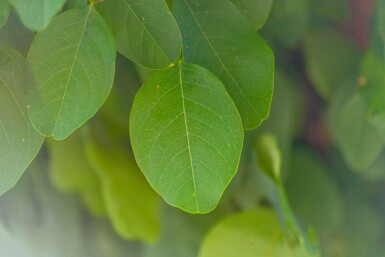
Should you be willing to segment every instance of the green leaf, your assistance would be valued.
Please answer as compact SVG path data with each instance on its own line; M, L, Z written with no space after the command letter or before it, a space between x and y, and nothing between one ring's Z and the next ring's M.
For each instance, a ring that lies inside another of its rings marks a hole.
M101 16L91 7L83 9L67 11L54 18L47 29L37 34L34 39L27 57L30 62L35 76L39 94L32 97L30 118L35 127L43 134L47 136L52 136L56 139L64 139L94 115L98 109L107 98L113 83L115 63L115 47L112 34Z
M67 9L81 9L86 7L87 5L87 0L68 0L67 3Z
M259 136L255 144L255 146L257 153L257 157L258 163L262 170L268 174L273 180L278 181L281 179L281 174L282 156L281 151L279 147L277 138L271 133L266 132Z
M148 184L134 161L130 157L128 152L117 147L114 150L110 149L107 151L92 141L88 142L86 151L88 159L98 174L102 185L102 192L108 214L114 228L120 236L128 240L133 240L137 239L151 242L157 239L160 231L160 227L158 219L159 199L156 194Z
M33 80L24 57L19 53L4 44L0 44L0 195L13 187L40 149L44 139L32 126L28 118L28 106L26 98L27 87Z
M15 9L19 15L21 20L24 25L30 29L35 31L40 30L46 28L51 19L59 10L65 2L65 0L32 0L34 1L28 0L8 0L9 2Z
M231 0L231 2L239 8L250 21L254 28L258 30L262 28L265 24L269 16L270 11L272 6L273 0L263 0L265 1L257 0Z
M244 129L252 129L258 126L268 115L273 91L274 57L270 48L251 26L240 10L228 1L216 0L207 1L199 0L182 0L173 2L173 11L178 22L182 33L184 46L183 53L185 61L198 64L210 70L223 82L228 92L234 101L242 118Z
M260 208L262 209L253 209L246 212L232 215L224 219L215 225L211 231L206 237L200 251L199 257L226 257L243 256L241 257L258 256L303 257L318 256L307 253L305 249L301 248L298 242L291 242L281 229L280 225L273 211Z
M351 96L344 102L339 110L335 115L334 121L336 130L334 131L337 144L343 156L349 167L356 171L361 171L369 167L375 160L380 153L383 146L383 141L381 136L373 125L369 123L367 115L367 107L363 98L357 93Z
M87 161L84 151L84 146L80 133L76 132L66 139L62 141L48 140L49 158L49 173L52 183L61 191L67 193L75 193L79 194L85 204L92 213L99 216L103 216L105 213L105 208L102 198L99 179Z
M0 0L0 28L7 22L10 10L9 4L8 4L7 0Z
M170 204L191 213L206 213L212 211L218 203L221 196L235 174L239 163L243 141L243 134L241 121L238 113L233 103L222 84L216 77L204 68L191 64L177 64L179 65L157 73L142 85L135 98L131 113L130 126L131 139L135 157L139 166L154 189Z
M165 68L176 62L180 54L181 48L181 36L177 24L164 0L105 0L104 2L97 5L97 9L109 24L113 31L117 42L117 48L119 52L129 59L141 65L149 68L158 69Z
M347 76L353 74L357 71L360 55L358 47L353 41L344 36L340 33L332 30L327 30L314 30L310 33L306 35L304 42L305 65L306 71L313 84L320 95L326 99L330 96Z

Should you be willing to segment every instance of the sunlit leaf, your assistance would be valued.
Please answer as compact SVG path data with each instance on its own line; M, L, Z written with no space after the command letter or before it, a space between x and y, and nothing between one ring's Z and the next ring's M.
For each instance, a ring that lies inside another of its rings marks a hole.
M240 118L234 105L222 84L216 77L204 68L191 64L180 64L174 67L160 72L149 78L142 86L135 98L131 113L130 130L133 149L139 166L155 190L170 204L192 213L206 213L212 211L237 170L243 143L243 133Z
M34 73L39 94L34 96L31 101L30 119L36 128L43 134L47 136L52 136L56 139L63 139L67 137L76 129L95 114L98 109L106 99L113 84L115 61L115 47L112 34L102 17L94 9L92 5L87 8L67 11L54 18L46 30L40 32L35 36L28 54L28 59L31 64Z
M185 61L198 64L210 70L221 80L235 103L242 118L244 129L252 129L258 126L268 116L273 89L274 63L273 53L267 44L251 26L240 10L228 1L214 0L209 1L199 0L182 0L173 2L173 12L177 20L183 36L183 53Z

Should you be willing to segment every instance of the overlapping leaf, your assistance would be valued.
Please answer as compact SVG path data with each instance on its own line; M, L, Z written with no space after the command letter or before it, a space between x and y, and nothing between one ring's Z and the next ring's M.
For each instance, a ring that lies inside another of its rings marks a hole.
M270 13L271 8L272 6L273 0L266 0L262 1L258 0L231 0L231 2L239 8L250 21L254 28L258 30L262 28L266 22Z
M25 59L19 53L7 46L0 44L0 196L13 186L17 181L38 152L43 142L43 138L32 126L28 118L28 105L26 99L26 95L28 84L33 80L27 67Z
M192 213L206 213L214 209L222 194L237 170L243 143L243 135L240 117L233 103L222 84L216 77L204 68L191 64L180 64L174 67L157 73L144 83L135 98L131 113L130 128L132 144L135 156L139 166L155 190L170 204Z
M10 10L9 4L8 4L7 0L0 0L0 28L5 24L8 18Z
M20 18L24 25L32 30L41 30L46 28L51 19L59 10L65 2L65 0L32 0L34 1L28 0L8 0L10 4L14 7L18 14L19 14Z
M47 29L37 34L34 39L28 54L28 59L32 66L36 81L39 94L32 96L30 118L35 127L43 134L47 136L52 136L56 139L64 139L96 113L98 109L106 99L113 84L115 59L115 46L112 34L104 20L95 10L93 6L89 6L88 8L68 11L54 18Z
M173 2L173 11L179 24L183 38L183 54L186 62L196 63L208 69L220 78L235 103L242 118L244 129L250 129L255 128L268 116L273 89L274 57L270 48L251 26L240 10L228 1L213 0L209 1L201 0L182 0Z
M181 46L181 36L177 25L165 1L163 0L106 0L97 6L99 12L107 20L115 35L118 51L126 57L139 64L149 68L159 69L168 67L177 60L180 54Z

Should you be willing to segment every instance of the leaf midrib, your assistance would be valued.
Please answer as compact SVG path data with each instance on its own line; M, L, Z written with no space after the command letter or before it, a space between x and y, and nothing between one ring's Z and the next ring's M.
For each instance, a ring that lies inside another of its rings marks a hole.
M207 43L217 59L223 68L229 75L231 79L237 87L239 91L245 99L261 120L263 120L260 114L257 110L252 104L239 85L231 73L224 64L213 46L205 33L202 28L200 24L195 16L193 11L190 6L187 0L184 0L185 4L199 29L205 39L206 39Z
M69 85L70 79L71 81L72 74L80 47L86 28L89 17L93 7L91 6L90 6L85 19L83 27L76 50L71 67L70 66L70 71L63 96L63 97L60 104L58 113L55 120L54 127L52 131L52 135L54 135L58 121L59 118L61 113L63 104L66 97L67 92Z

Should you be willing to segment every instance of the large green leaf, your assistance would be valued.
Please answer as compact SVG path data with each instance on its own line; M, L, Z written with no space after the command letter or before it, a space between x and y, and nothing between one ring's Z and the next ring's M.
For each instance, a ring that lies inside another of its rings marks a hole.
M134 161L130 157L127 151L119 147L113 150L112 149L106 150L93 141L88 142L86 152L89 160L99 176L102 186L102 192L109 217L115 230L123 237L129 240L133 240L137 239L147 241L153 241L157 239L160 231L160 227L158 219L159 199L160 199L147 182Z
M126 57L139 64L149 68L159 69L168 67L178 59L181 49L181 36L177 24L164 0L105 0L104 2L97 5L97 9L108 22L114 32L117 43L117 50Z
M268 209L253 209L246 212L237 214L227 217L215 225L211 231L206 237L200 251L199 257L233 257L237 256L244 257L258 256L269 257L277 256L282 257L302 257L319 256L309 254L301 247L299 243L291 242L281 229L280 223L276 217L274 212Z
M135 156L139 166L155 190L170 204L192 213L206 213L212 211L216 206L222 194L236 172L240 158L243 141L243 133L240 117L233 103L222 84L216 77L204 68L191 64L178 64L178 65L158 73L148 79L137 93L131 112L130 129L132 144Z
M9 4L8 4L7 0L0 0L0 28L7 22L10 10Z
M242 118L244 129L250 129L257 127L268 115L273 91L274 57L270 48L251 26L240 10L228 1L216 0L207 1L201 0L180 0L173 3L173 11L179 24L183 38L183 53L185 61L199 64L216 74L224 84L228 92L234 101Z
M238 7L251 22L254 28L258 30L262 28L265 24L269 16L273 1L274 0L263 0L265 1L257 0L231 0L232 3Z
M9 2L15 9L19 15L21 20L24 25L32 30L41 30L46 28L51 19L59 10L65 2L65 0L8 0Z
M0 43L0 196L13 186L17 181L38 152L43 142L43 138L32 126L28 118L28 105L26 99L27 85L33 80L27 67L25 59L16 51Z
M115 47L112 34L102 17L94 9L92 5L87 8L68 11L54 18L46 30L40 32L35 36L28 54L28 59L31 64L35 76L39 94L34 96L31 101L31 107L30 118L35 127L43 134L47 136L52 136L56 139L64 139L96 113L98 109L107 98L113 83L115 63Z

